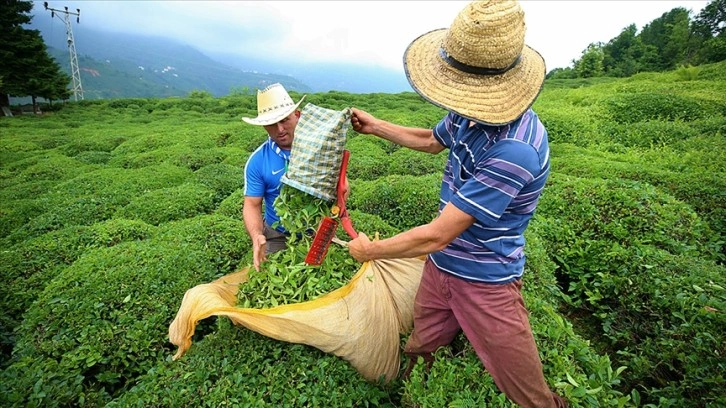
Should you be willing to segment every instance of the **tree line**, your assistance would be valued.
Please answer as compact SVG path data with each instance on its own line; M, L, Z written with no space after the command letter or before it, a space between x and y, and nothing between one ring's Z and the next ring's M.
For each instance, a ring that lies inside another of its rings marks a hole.
M591 43L582 53L581 59L573 60L573 67L554 69L547 74L547 78L566 79L596 77L628 77L641 72L662 72L682 66L694 66L726 60L726 0L713 0L706 5L695 18L691 19L691 12L681 7L675 8L649 23L638 33L634 24L625 27L620 34L606 43L601 42Z
M0 106L9 107L9 97L32 96L34 111L37 111L36 98L40 97L50 101L55 100L67 100L72 93L68 87L71 78L50 55L39 31L26 29L22 25L30 23L33 16L29 14L34 5L31 1L15 0L0 0L0 25L4 34L0 46Z

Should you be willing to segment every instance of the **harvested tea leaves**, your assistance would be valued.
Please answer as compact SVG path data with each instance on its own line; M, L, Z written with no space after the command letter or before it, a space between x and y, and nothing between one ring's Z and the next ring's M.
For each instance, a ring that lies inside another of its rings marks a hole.
M248 281L241 285L237 293L238 305L245 308L266 308L309 301L344 286L358 270L360 265L349 253L346 248L333 244L329 249L326 257L320 266L308 266L304 260L312 243L314 232L323 217L330 214L332 203L283 184L280 195L274 203L280 219L280 224L290 233L287 249L268 255L266 262L261 263L259 270L250 269Z

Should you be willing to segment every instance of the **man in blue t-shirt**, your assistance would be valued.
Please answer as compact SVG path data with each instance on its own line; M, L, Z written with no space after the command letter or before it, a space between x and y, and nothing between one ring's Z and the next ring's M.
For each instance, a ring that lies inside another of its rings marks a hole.
M259 269L260 264L266 259L266 255L286 248L287 236L283 226L272 227L279 219L274 207L274 201L279 196L282 176L286 172L296 128L301 112L298 107L305 97L304 95L296 104L281 84L275 83L258 92L257 97L258 116L254 118L242 117L245 122L255 125L263 126L270 137L252 153L245 166L243 217L245 225L253 244L253 263L255 268Z
M534 213L550 169L547 131L532 108L545 79L545 64L540 54L524 44L525 31L524 14L517 1L471 2L459 14L448 29L434 30L419 37L409 45L404 55L404 70L412 88L426 100L449 111L432 130L400 126L377 118L359 109L352 109L351 125L356 132L374 135L406 147L435 154L448 148L448 159L442 178L438 216L434 221L383 240L370 241L364 233L348 243L351 255L361 262L373 259L408 258L428 254L414 305L414 327L403 351L410 357L407 375L419 356L430 364L437 348L450 344L462 330L497 386L511 400L523 407L566 407L566 401L550 390L546 381L521 292L524 263L524 232Z

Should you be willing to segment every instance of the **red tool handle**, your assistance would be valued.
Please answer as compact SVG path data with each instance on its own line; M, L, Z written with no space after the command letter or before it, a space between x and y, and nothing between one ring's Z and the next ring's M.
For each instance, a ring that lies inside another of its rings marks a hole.
M353 227L352 222L348 214L346 206L346 195L348 187L347 178L347 168L350 155L350 150L344 150L341 165L340 175L337 186L337 204L339 208L339 216L343 228L349 236L353 239L357 238L358 234Z

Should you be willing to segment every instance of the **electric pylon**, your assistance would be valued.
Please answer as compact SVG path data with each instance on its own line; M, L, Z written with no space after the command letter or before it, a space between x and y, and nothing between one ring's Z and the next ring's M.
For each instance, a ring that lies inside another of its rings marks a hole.
M68 7L66 5L65 10L60 10L48 7L48 2L44 2L45 9L51 11L51 18L55 17L56 15L64 21L66 30L68 47L70 56L70 60L74 97L76 101L84 99L76 51L74 38L71 25L70 16L75 14L77 23L79 23L80 13L80 9L76 9L76 12L68 11ZM61 18L60 14L65 16Z

